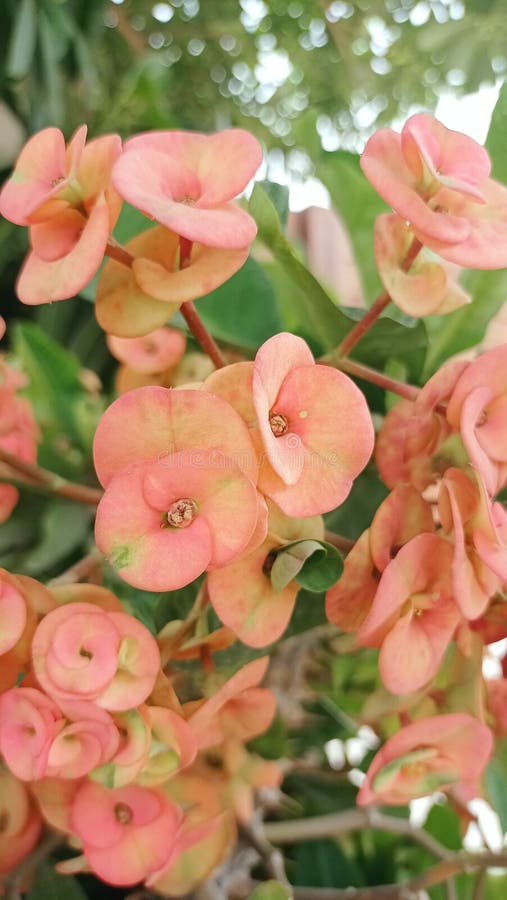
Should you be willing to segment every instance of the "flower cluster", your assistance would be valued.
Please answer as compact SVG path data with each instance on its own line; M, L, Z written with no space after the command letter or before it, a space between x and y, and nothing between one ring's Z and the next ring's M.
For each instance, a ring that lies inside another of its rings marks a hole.
M257 658L227 677L215 669L212 654L239 640L251 648L264 648L282 636L290 623L300 584L296 579L313 552L326 552L324 515L343 504L374 451L378 471L390 492L346 556L342 577L326 591L326 615L358 653L377 651L381 686L368 700L362 716L375 725L388 717L387 740L372 762L358 794L358 803L398 804L441 789L458 808L481 791L480 780L493 748L493 734L507 735L507 677L483 684L482 661L486 645L507 636L507 514L497 495L507 487L507 345L443 366L421 389L402 385L401 400L386 413L376 439L364 394L338 366L391 299L410 316L450 312L470 300L456 280L452 266L507 267L507 189L491 179L488 153L474 141L447 129L427 114L410 117L400 135L386 128L370 138L362 158L363 171L394 211L378 217L374 239L378 269L385 288L376 306L348 334L338 353L317 362L304 338L283 331L264 341L252 360L233 350L224 357L190 303L223 283L242 267L257 232L253 219L235 201L258 169L262 152L256 138L237 128L215 135L162 131L137 135L122 145L116 134L87 142L83 125L66 145L62 133L51 127L30 138L0 196L0 213L29 230L31 248L18 280L17 294L27 305L71 298L97 274L96 317L120 366L116 378L118 397L106 410L95 432L92 454L102 492L95 519L95 543L119 578L137 590L174 592L202 578L188 618L166 622L156 638L106 587L88 584L46 587L30 578L0 570L0 875L10 871L35 844L44 823L65 834L79 855L58 865L63 872L91 872L112 885L144 884L171 897L187 894L221 862L253 810L255 788L280 784L280 769L248 752L244 743L267 730L276 711L273 692L260 686L269 658ZM29 462L35 461L37 429L28 405L17 393L22 380L0 361L0 447ZM151 225L122 247L112 235L124 200L146 216ZM209 358L186 352L186 336L166 323L179 309ZM401 384L354 361L348 369L387 389ZM15 487L0 484L0 523L18 499ZM208 602L223 625L209 631ZM197 663L178 671L177 660Z
M0 873L9 871L36 844L43 821L68 835L71 845L82 854L60 865L63 871L90 871L109 883L123 886L145 881L161 892L184 894L217 865L235 839L236 821L249 819L254 788L279 785L279 768L247 753L244 742L267 729L274 714L274 696L259 684L267 667L267 657L246 666L219 686L211 679L204 696L182 705L163 670L158 643L142 623L124 612L121 602L106 588L82 584L49 589L33 579L0 571L0 755L2 829L0 833Z

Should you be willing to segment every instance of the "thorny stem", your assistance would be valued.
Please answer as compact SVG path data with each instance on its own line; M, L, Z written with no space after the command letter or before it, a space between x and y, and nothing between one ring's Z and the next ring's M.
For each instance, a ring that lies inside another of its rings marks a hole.
M269 877L279 881L292 892L292 889L286 875L283 854L266 839L264 831L263 823L254 816L253 820L248 824L239 824L239 835L256 850L260 858Z
M94 506L98 505L103 495L102 490L77 483L71 482L59 475L43 468L34 463L24 461L0 447L0 462L7 466L14 472L23 475L21 482L26 479L27 483L43 488L51 493Z
M335 355L339 358L347 356L353 348L380 316L392 300L387 291L383 291L376 299L371 307L344 338L336 350ZM407 273L422 247L422 245L418 239L414 237L400 268Z
M267 841L280 844L294 843L347 833L368 827L407 836L423 847L440 861L417 877L399 884L381 885L364 888L349 887L345 889L294 888L294 900L415 900L429 887L446 882L453 892L453 878L461 873L479 869L474 898L480 899L486 870L490 867L507 868L507 854L499 854L492 852L468 853L450 851L422 829L413 828L409 821L380 813L375 808L346 810L340 813L292 821L265 823L264 834Z
M425 848L433 855L442 860L453 859L455 855L422 829L413 828L408 820L380 813L375 807L350 809L339 813L280 822L269 822L264 825L265 838L275 844L297 843L361 830L368 827L390 833L406 835Z

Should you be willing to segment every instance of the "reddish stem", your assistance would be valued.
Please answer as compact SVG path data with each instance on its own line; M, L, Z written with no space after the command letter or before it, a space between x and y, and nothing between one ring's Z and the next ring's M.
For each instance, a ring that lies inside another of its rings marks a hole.
M387 291L383 291L376 299L371 307L365 314L361 320L355 325L338 346L336 353L339 357L344 357L348 355L353 348L380 316L389 304L391 302L391 298ZM403 261L400 267L403 272L408 272L411 266L423 246L420 241L414 237Z
M354 360L347 358L338 358L335 363L337 367L351 375L370 382L384 389L392 392L406 399L413 401L417 398L420 390L418 387L402 382L390 377Z
M110 237L106 246L105 255L118 262L130 268L134 260L134 256L118 243L114 238Z
M227 365L226 360L214 339L205 326L195 308L193 302L189 301L182 304L180 310L187 323L189 328L205 353L209 356L217 369Z
M24 461L0 447L0 461L10 468L14 472L23 476L21 480L26 480L28 484L36 485L58 495L91 505L97 506L103 495L102 490L71 482L57 474L41 467L34 463Z

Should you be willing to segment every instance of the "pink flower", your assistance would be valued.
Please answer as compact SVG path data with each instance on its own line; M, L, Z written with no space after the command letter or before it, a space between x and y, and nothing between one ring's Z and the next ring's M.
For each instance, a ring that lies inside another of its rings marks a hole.
M223 397L237 410L249 427L261 462L258 486L260 492L274 501L287 516L302 517L317 515L333 509L344 501L349 493L354 479L366 465L373 448L373 427L366 402L361 392L346 375L327 366L317 365L306 343L300 338L288 333L281 333L271 338L261 346L253 363L237 363L213 373L205 383L206 389Z
M99 784L87 781L79 788L73 800L70 815L70 822L72 830L82 842L84 855L93 872L106 882L115 885L131 885L143 880L163 866L169 859L173 851L182 816L181 812L162 790L132 785L111 790Z
M403 220L408 221L413 232L422 243L445 259L466 267L481 268L504 268L507 264L507 188L489 178L490 162L486 150L469 137L448 129L431 115L420 113L408 119L400 135L389 129L381 129L369 139L361 159L363 172L378 192Z
M181 265L180 240L179 234L158 225L141 233L126 244L126 250L134 257L131 268L112 259L107 262L100 275L97 287L96 304L96 314L98 322L108 333L130 338L148 334L164 325L178 310L183 303L206 295L229 279L244 263L248 255L248 247L230 248L207 246L203 243L194 243L185 262Z
M190 714L189 723L201 749L222 743L227 738L244 742L263 732L269 727L275 712L276 702L273 693L268 689L258 686L265 674L269 661L268 657L262 657L242 667L210 698L196 704L197 709Z
M107 335L106 339L109 350L115 358L137 372L145 374L157 374L177 365L185 351L186 339L182 332L171 328L163 327L140 338L123 338Z
M398 805L439 790L449 791L458 787L465 790L470 798L478 794L478 781L492 752L493 738L491 730L468 714L453 713L418 720L403 728L386 742L373 759L357 798L358 805L373 803Z
M59 701L92 700L104 709L121 711L136 707L148 697L154 685L160 666L160 657L156 641L142 623L125 613L106 612L91 604L78 602L67 604L46 615L36 630L32 645L34 671L39 682L47 693Z
M254 537L260 544L266 531L257 527L261 510L255 485L258 463L246 426L230 406L219 398L197 390L172 390L148 386L124 395L107 410L100 423L95 436L95 456L97 472L106 490L97 512L96 527L97 544L125 580L137 587L154 590L174 590L192 581L204 571L227 564L249 548Z
M486 352L472 362L465 366L451 394L447 408L447 419L454 428L459 429L471 463L480 472L489 493L493 496L507 482L507 345L504 344Z
M255 137L242 129L230 129L211 135L194 132L169 131L149 132L135 136L126 142L123 153L114 168L113 179L116 188L123 197L150 217L188 240L214 247L241 248L250 244L256 235L256 227L252 218L231 201L244 189L262 162L262 150Z
M117 135L102 136L85 146L86 126L80 127L66 148L62 133L56 128L45 129L32 137L25 146L18 159L14 173L4 186L0 195L0 212L12 222L30 227L31 248L17 282L17 293L22 302L33 305L72 297L86 285L96 272L102 260L108 239L120 212L121 200L110 184L111 168L121 151L121 141Z
M409 694L424 686L437 672L446 650L461 619L460 612L453 598L450 571L453 554L451 545L438 535L424 533L416 536L402 547L383 572L371 609L359 628L357 638L359 645L380 647L379 670L385 687L393 694Z
M370 528L363 533L346 557L342 576L326 594L326 615L331 622L346 632L356 632L370 611L383 572L402 547L418 534L434 532L434 527L431 508L412 485L400 484L392 491L379 507L375 514Z
M404 313L416 317L447 313L471 302L471 298L448 273L442 263L434 259L422 248L408 270L404 271L403 264L413 238L410 228L397 214L385 214L378 217L375 222L374 245L377 267L381 280L391 299Z
M18 687L4 693L0 698L0 751L13 774L22 780L29 781L41 779L47 774L50 749L54 739L64 724L64 717L56 704L41 691L27 687Z

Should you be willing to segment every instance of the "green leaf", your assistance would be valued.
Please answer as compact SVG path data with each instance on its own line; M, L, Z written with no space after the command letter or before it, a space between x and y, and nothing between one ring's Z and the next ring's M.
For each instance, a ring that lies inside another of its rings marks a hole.
M23 557L23 569L26 574L37 576L51 571L85 543L88 537L93 514L92 510L82 504L77 504L71 501L57 498L50 503L41 520L41 536L35 547Z
M493 111L486 141L486 146L492 162L492 176L503 183L507 183L507 160L505 149L507 142L507 83L504 83L500 90L497 102Z
M83 450L88 457L91 452L91 440L103 406L102 401L96 401L87 393L80 380L81 365L77 357L69 353L33 322L18 322L11 331L14 351L29 379L25 394L32 403L37 420L43 431L45 440L39 449L40 463L52 469L56 464L58 472L71 477L83 466Z
M287 186L274 182L266 181L258 182L270 199L275 208L281 226L285 228L287 224L289 209L289 190Z
M216 338L233 344L249 352L256 352L260 344L283 329L273 286L262 267L256 260L249 258L240 270L221 286L206 296L196 301L196 308L206 326Z
M274 880L270 880L263 883L256 888L250 896L248 900L290 900L292 895L288 888L283 885L279 882Z
M343 560L337 549L331 544L314 540L303 540L288 544L277 553L270 575L272 584L276 591L281 591L294 579L304 588L315 593L319 593L328 589L337 581L343 570Z
M436 371L442 363L455 354L474 346L481 342L491 319L504 304L507 293L507 269L479 271L468 270L461 278L463 286L472 296L472 303L461 308L445 316L429 317L425 320L430 339L424 377L428 377Z
M507 741L504 739L498 739L495 746L495 752L487 766L484 779L489 801L498 815L503 831L507 831Z
M37 875L35 880L26 895L26 900L87 900L87 895L74 877L58 874L49 863L44 863L37 871Z
M37 14L35 0L20 0L17 9L14 27L9 45L6 66L6 76L13 79L22 79L29 73L32 63L36 43L37 27Z
M259 238L268 248L291 283L291 302L304 334L314 338L322 350L332 349L351 326L346 317L337 309L334 299L298 258L290 243L282 233L280 222L275 206L261 184L257 182L252 193L249 204L249 211L257 222Z
M346 226L352 242L357 265L361 275L366 296L372 301L380 291L382 287L376 268L375 257L373 249L373 226L378 215L387 211L387 206L367 180L360 168L358 155L344 151L338 151L331 153L323 153L317 163L316 175L329 190L334 208L340 215Z

